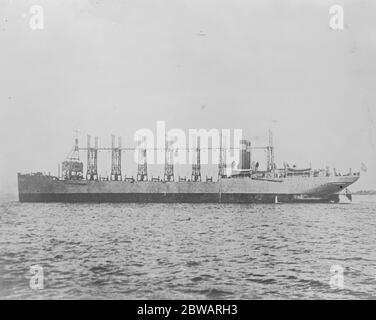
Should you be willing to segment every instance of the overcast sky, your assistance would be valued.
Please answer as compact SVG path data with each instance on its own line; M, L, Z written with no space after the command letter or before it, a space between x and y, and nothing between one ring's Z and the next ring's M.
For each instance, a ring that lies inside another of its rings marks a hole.
M63 161L73 144L74 130L79 129L82 145L86 133L100 136L100 145L110 145L110 134L123 135L123 144L131 145L134 133L139 128L155 129L156 120L164 120L169 128L242 128L245 136L252 138L254 144L262 144L270 127L274 131L277 163L285 161L305 167L311 163L314 167L334 166L346 171L351 167L357 171L363 161L368 169L352 189L376 188L376 78L376 4L374 0L311 0L307 1L289 0L282 1L262 0L78 0L22 1L0 0L0 191L16 190L16 172L42 171L56 173L58 162ZM329 7L334 4L344 5L345 29L336 31L329 28ZM30 7L36 4L44 8L44 30L33 30L29 27ZM126 169L128 175L135 174L130 164Z

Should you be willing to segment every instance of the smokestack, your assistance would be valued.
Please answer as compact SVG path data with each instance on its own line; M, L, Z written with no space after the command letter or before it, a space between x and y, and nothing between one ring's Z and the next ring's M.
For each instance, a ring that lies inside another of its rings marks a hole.
M238 169L243 170L250 170L251 168L251 142L247 140L240 140L240 147L239 164Z

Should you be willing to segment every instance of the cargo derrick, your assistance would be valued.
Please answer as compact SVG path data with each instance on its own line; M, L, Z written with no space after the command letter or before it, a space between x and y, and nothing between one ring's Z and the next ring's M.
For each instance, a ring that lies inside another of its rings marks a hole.
M201 181L201 169L200 150L200 137L197 137L197 144L195 152L196 157L196 161L194 158L193 161L195 161L192 165L192 174L191 178L193 182Z
M147 138L143 137L142 144L144 146L143 148L139 150L138 160L137 177L137 181L147 181L148 174L147 167L147 154L146 143L146 139Z
M112 135L111 154L111 180L114 181L121 181L122 179L121 166L121 146L122 142L121 141L121 137L118 137L118 146L119 147L115 148L115 137L116 136Z
M285 162L283 168L277 168L275 163L273 139L272 131L269 131L268 143L266 147L257 146L253 146L249 140L241 139L238 148L232 148L227 146L221 133L220 138L218 173L218 180L225 178L235 178L246 177L256 180L275 181L288 177L309 177L332 176L329 171L329 167L324 170L313 170L312 168L298 169L295 165L291 167ZM90 144L90 137L88 134L87 141L87 148L79 148L77 137L75 140L75 144L70 156L62 165L62 176L63 180L72 180L83 179L83 164L79 160L79 150L87 150L87 169L86 180L91 181L99 181L97 165L98 151L103 150L111 150L112 154L111 171L111 176L103 179L104 180L132 182L136 179L123 177L121 169L122 153L124 151L138 150L139 161L137 168L137 181L149 181L148 176L148 166L147 159L148 149L146 143L146 137L143 137L142 144L142 148L122 148L121 137L118 137L118 146L115 148L115 138L113 135L111 148L102 147L98 148L98 137L95 137L95 144L93 148ZM167 141L167 135L165 138L165 144L163 148L165 155L164 174L163 179L157 178L151 178L150 181L155 182L174 182L174 152L180 148L173 149L171 145L173 141ZM196 145L189 150L193 153L191 179L184 177L179 177L178 182L202 182L202 177L200 152L201 154L200 138L198 135ZM226 156L228 148L239 150L239 161L236 167L232 166L228 173L226 169ZM258 162L252 162L252 149L261 149L266 150L266 167L265 171L261 170ZM205 182L213 182L213 178L206 178ZM209 150L214 148L205 148ZM335 172L335 176L339 175Z
M169 144L171 144L171 141L167 141L167 139L166 138L165 155L165 163L164 180L169 182L174 181L174 167L173 162L174 158L173 153L174 151L170 148Z
M87 172L86 179L89 180L98 180L97 160L98 158L98 137L95 137L95 146L91 148L91 137L89 134L87 137Z

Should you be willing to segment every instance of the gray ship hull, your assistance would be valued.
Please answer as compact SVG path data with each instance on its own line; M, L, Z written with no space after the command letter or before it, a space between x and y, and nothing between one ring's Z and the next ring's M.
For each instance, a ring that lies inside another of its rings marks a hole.
M53 177L41 175L26 175L18 174L19 201L24 202L93 202L97 203L106 202L151 203L248 203L301 202L337 202L339 198L338 194L359 179L358 175L327 177L290 177L279 179L253 179L249 177L225 178L215 182L194 182L190 181L176 182L143 182L70 180L70 181L59 180Z

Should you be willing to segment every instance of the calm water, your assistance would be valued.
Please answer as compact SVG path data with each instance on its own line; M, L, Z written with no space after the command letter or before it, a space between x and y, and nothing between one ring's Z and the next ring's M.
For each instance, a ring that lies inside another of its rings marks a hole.
M281 299L291 298L308 299L346 298L367 299L376 297L376 196L355 196L353 204L284 204L270 205L144 204L20 204L13 198L3 196L0 205L0 298L55 299L89 298L160 299L260 299L264 298ZM44 290L32 290L29 285L31 275L29 267L34 265L42 266L44 274ZM329 282L333 275L330 271L331 265L338 265L344 268L344 289L332 289Z

